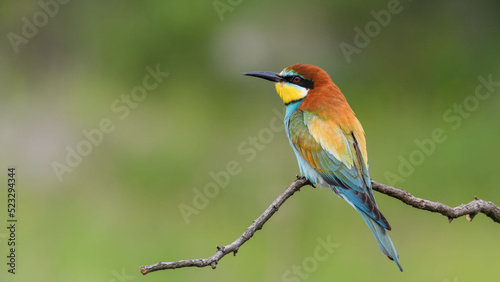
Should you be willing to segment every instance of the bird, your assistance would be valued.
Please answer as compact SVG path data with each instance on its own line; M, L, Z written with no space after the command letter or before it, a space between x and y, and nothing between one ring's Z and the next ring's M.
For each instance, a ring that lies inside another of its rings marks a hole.
M295 64L285 68L279 73L265 71L247 72L242 74L267 80L275 83L275 87L286 108L284 121L286 134L296 157L301 174L312 184L330 188L335 194L349 203L362 217L370 229L377 241L381 251L390 259L394 261L402 272L398 253L387 232L391 230L391 226L379 210L373 195L367 155L365 134L361 124L342 93L326 72L315 65L303 64Z

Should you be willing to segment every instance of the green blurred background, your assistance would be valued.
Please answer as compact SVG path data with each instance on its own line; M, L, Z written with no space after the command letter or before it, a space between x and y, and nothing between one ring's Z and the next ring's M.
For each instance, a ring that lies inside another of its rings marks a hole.
M393 185L424 198L454 206L471 201L474 195L500 204L498 162L500 87L496 86L486 100L473 100L479 76L500 82L500 3L496 1L403 1L398 4L387 1L346 1L339 3L320 1L218 1L72 1L57 6L58 11L25 42L12 45L9 33L23 35L24 18L44 24L43 9L37 1L5 1L0 4L0 94L2 185L0 212L0 281L451 281L493 281L499 278L500 248L500 225L480 214L471 223L462 217L449 225L445 217L409 207L397 200L375 192L380 208L393 227L390 234L400 254L403 273L380 252L373 237L357 212L327 189L306 188L291 198L259 232L241 248L236 257L226 256L215 270L191 268L158 272L141 276L139 266L164 261L213 256L216 245L225 245L236 239L294 178L299 169L284 132L270 125L284 108L271 83L240 75L246 71L276 71L298 62L315 64L325 69L343 91L366 130L372 179L388 184L387 172L398 174L398 165L419 150L415 141L431 138L433 130L440 127L447 137L403 179ZM7 167L16 166L18 186L17 275L7 274L6 196ZM74 149L85 139L82 130L92 131L107 117L114 127L88 155L59 181L53 168L54 162L65 163L68 146ZM142 83L148 67L157 68L170 74L123 118L110 106ZM230 177L229 184L186 220L179 207L192 206L195 193L213 181L209 172L219 173L236 161L239 171ZM373 24L368 44L346 59L339 45L343 42L355 46L355 26L363 30L387 4L397 6L400 12L392 15L385 27ZM335 251L320 262L314 255L319 239L335 242ZM470 102L464 118L449 109ZM303 275L290 274L295 265L302 267ZM456 120L447 123L443 114L447 113Z

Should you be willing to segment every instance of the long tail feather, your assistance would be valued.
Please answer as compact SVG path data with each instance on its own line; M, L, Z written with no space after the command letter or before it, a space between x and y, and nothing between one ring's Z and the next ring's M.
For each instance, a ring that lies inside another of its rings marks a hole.
M362 211L355 209L360 213L364 220L367 224L375 237L379 245L381 251L391 259L395 261L401 272L404 271L403 270L399 262L399 256L395 247L388 234L386 230L375 221L368 215Z

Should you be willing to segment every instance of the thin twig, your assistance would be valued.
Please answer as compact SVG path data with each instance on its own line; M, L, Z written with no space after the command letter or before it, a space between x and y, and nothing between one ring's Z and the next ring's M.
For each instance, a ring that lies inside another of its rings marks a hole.
M276 198L273 202L245 231L242 235L229 245L223 246L217 246L217 250L215 254L209 258L201 259L182 260L171 262L161 262L151 265L141 266L141 274L147 274L159 270L173 269L187 267L202 267L211 266L214 270L218 262L226 255L230 253L236 254L240 247L254 235L256 231L260 230L263 226L281 206L284 202L302 187L306 185L312 185L309 181L302 177L298 177L292 182L289 187ZM477 198L469 203L452 208L441 203L418 198L403 190L379 183L372 180L372 186L374 190L398 199L407 204L418 209L439 213L448 217L449 222L458 217L465 215L470 222L479 213L483 213L498 223L500 223L500 208L496 206L493 202L484 201Z
M309 181L302 177L297 177L284 192L282 192L264 212L264 213L257 218L245 231L242 235L229 245L223 246L217 246L217 250L215 254L209 258L201 259L182 260L173 262L161 262L151 265L141 267L141 273L145 274L159 270L182 268L183 267L202 267L211 266L214 270L219 260L226 255L233 252L235 256L239 248L254 235L256 231L260 230L267 221L271 218L274 213L276 213L283 203L303 186L310 184Z

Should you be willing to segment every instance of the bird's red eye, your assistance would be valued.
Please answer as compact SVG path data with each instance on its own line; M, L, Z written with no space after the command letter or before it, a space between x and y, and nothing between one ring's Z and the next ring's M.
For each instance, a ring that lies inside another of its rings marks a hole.
M298 76L295 76L295 78L294 76L292 80L294 80L292 81L296 83L300 81L302 79Z

